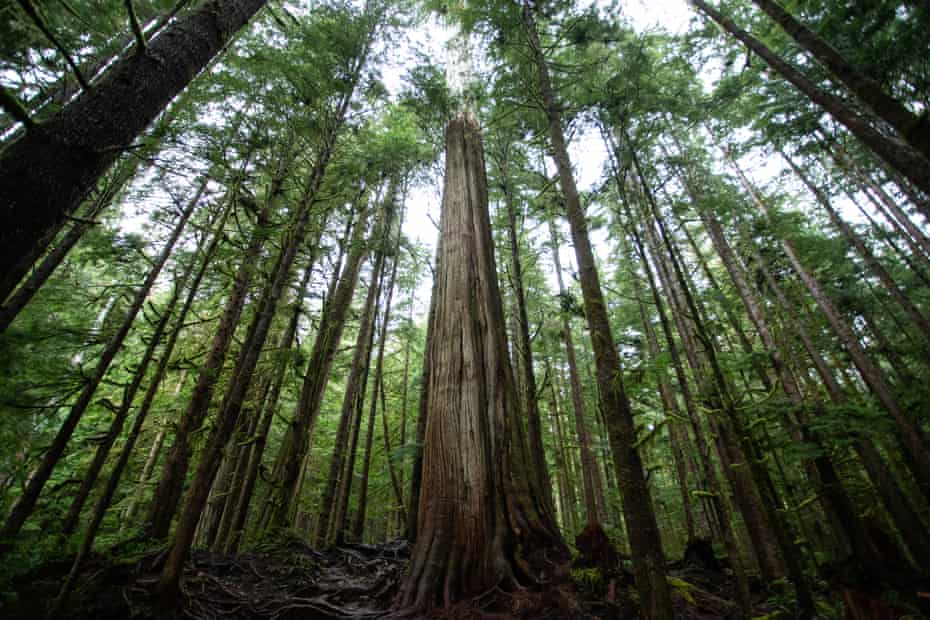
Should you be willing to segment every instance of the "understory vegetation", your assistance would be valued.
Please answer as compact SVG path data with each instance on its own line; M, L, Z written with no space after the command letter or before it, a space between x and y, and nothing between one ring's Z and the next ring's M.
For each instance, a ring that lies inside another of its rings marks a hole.
M0 10L0 616L28 618L756 618L918 618L930 614L930 6L917 0L729 0L572 2L568 0L16 0Z

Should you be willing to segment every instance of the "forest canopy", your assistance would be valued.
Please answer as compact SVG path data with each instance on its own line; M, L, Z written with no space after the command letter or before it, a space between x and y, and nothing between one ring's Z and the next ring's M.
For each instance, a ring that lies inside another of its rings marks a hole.
M568 0L17 0L0 6L0 609L7 617L476 618L910 618L930 614L930 7L916 0L697 0L572 2Z

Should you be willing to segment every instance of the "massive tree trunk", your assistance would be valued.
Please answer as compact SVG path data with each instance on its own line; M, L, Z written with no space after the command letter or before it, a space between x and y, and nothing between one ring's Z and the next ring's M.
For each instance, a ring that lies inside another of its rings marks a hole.
M189 83L267 1L263 0L210 0L166 28L149 43L144 53L128 52L111 67L91 91L87 91L52 117L27 131L25 135L0 153L0 204L5 205L0 218L0 272L20 279L37 254L35 249L44 247L60 224L85 199L100 177L116 159L132 146L132 142Z
M690 0L696 7L761 58L775 71L796 87L814 103L822 108L845 127L886 163L906 177L925 193L930 193L930 162L909 146L882 134L874 127L868 118L850 108L844 101L821 88L751 35L742 29L731 20L710 6L703 0Z
M26 519L32 511L44 486L62 455L78 423L91 403L97 388L103 380L112 362L121 349L134 321L193 212L198 205L207 183L206 176L181 214L161 252L152 265L142 285L136 292L131 306L120 327L100 354L96 367L73 405L49 448L45 453L40 464L29 480L22 494L12 509L0 533L0 545L7 543L17 534ZM0 552L5 548L0 546Z
M507 588L549 577L553 559L564 557L565 549L555 525L539 512L530 494L530 463L525 460L518 429L520 422L512 369L509 364L501 296L498 287L488 212L484 158L478 122L466 112L452 119L446 130L446 168L440 231L440 255L427 361L430 365L422 484L416 541L398 599L399 606L422 610L450 604L498 585Z
M121 31L94 51L92 55L78 65L78 71L93 88L111 64L134 44L136 39L132 32ZM23 105L35 120L50 105L54 108L66 105L83 88L73 72L63 72L57 80L25 99ZM179 0L170 11L157 16L154 6L149 3L143 3L135 7L136 17L146 38L150 40L179 12L187 7L189 0ZM8 122L0 122L0 135L4 135L16 122L12 119ZM19 134L14 132L12 138L18 138Z
M665 560L651 497L637 450L632 411L621 381L622 372L619 357L608 318L592 246L588 234L586 217L576 186L563 132L560 105L556 100L549 73L549 69L539 38L534 12L529 3L524 5L523 14L548 125L549 141L559 177L579 270L584 306L594 352L598 386L614 462L633 559L633 568L642 608L646 616L653 620L672 618L671 596L665 575Z
M877 116L894 128L904 140L925 157L930 158L930 127L926 118L913 113L899 101L886 93L881 85L860 71L843 57L837 50L789 13L775 0L754 0L752 1L777 23L800 45L808 51L838 79L849 88L851 92Z

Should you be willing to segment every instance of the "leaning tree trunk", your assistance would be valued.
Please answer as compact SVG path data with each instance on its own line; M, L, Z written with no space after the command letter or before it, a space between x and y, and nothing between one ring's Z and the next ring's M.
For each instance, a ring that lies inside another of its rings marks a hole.
M268 520L271 525L283 527L289 524L303 462L309 449L310 437L319 415L323 397L335 356L340 343L352 297L355 291L362 262L368 253L364 238L367 226L368 207L363 207L363 212L356 223L350 242L351 249L339 280L322 313L319 330L316 335L297 406L283 445L275 474L279 490Z
M853 445L870 481L880 497L894 524L909 547L909 551L917 564L927 570L930 566L930 535L909 498L894 475L886 460L870 437L861 435ZM837 381L832 369L823 357L803 322L794 322L793 326L806 351L832 402L837 405L844 405L848 398ZM784 311L795 314L796 308L789 301L758 253L755 259L767 285Z
M573 465L574 461L566 447L566 432L563 428L560 400L560 390L557 377L560 371L554 368L551 360L547 360L547 365L550 378L549 384L550 400L549 416L554 427L554 434L556 438L556 469L559 486L559 505L561 509L562 525L563 531L572 534L577 533L577 496L574 482L576 475Z
M902 444L910 457L906 461L925 496L930 485L930 444L926 433L901 405L886 381L881 370L871 359L847 322L826 293L818 279L805 268L792 242L786 238L781 238L781 246L793 268L815 301L852 360L863 380L876 398L893 419L899 432ZM768 208L744 175L740 172L739 179L760 211L770 218Z
M414 543L417 538L418 517L423 473L423 458L427 424L428 406L428 390L430 382L430 367L429 360L439 287L439 279L437 275L441 268L439 261L442 255L442 236L440 235L434 260L433 283L431 290L430 304L427 319L427 325L420 380L420 391L418 401L418 415L414 445L416 449L411 469L410 493L405 528L405 537Z
M62 221L85 199L103 173L131 146L133 141L190 82L267 1L263 0L207 0L191 13L166 28L148 44L144 52L129 51L112 66L95 86L46 121L33 127L0 154L0 204L5 205L0 218L0 273L21 277L28 269L37 249L45 246Z
M879 281L889 296L899 304L925 339L930 340L930 322L906 293L898 285L892 276L878 260L872 251L853 229L838 213L823 190L816 185L786 153L780 152L783 158L795 174L814 196L816 200L827 213L831 221L847 242L860 256L868 269Z
M476 120L466 111L450 121L446 133L446 168L440 229L440 255L427 361L430 365L422 481L416 541L397 602L402 607L425 610L482 593L495 586L512 588L546 578L552 559L566 552L555 525L536 511L534 499L529 497L530 475L515 428L520 422L513 373L509 363L502 303L498 286L487 203L487 188L480 130ZM552 553L547 563L537 561Z
M887 245L921 282L926 287L930 287L930 261L927 257L914 243L908 236L905 240L909 245L911 253L905 252L898 242L902 237L896 223L892 224L892 230L890 231L883 227L868 211L857 196L849 188L842 188L846 198L856 207L859 212L868 222L874 236Z
M784 560L788 577L795 586L799 617L808 618L813 616L814 605L809 583L802 569L799 549L792 540L786 522L778 512L779 504L775 488L765 464L761 459L757 445L740 418L718 358L712 337L702 321L693 295L685 280L684 267L678 258L667 229L653 203L652 212L671 265L665 269L674 273L675 281L679 282L682 305L690 315L696 339L702 343L709 376L704 378L709 384L701 391L708 395L710 407L723 411L721 419L710 418L711 428L716 432L722 468L732 471L739 468L745 476L735 475L731 481L747 484L746 491L736 493L736 500L740 502L744 514L759 513L752 517L769 529Z
M263 383L254 419L254 427L244 439L239 458L239 465L226 502L214 546L217 550L228 553L235 553L244 526L268 435L287 368L291 358L289 354L296 336L303 305L318 254L314 247L299 285L296 289L294 306L287 325L278 342L277 350L278 354L268 380Z
M926 116L914 114L899 101L885 92L882 85L863 73L850 63L837 50L789 13L775 0L751 0L778 24L801 46L808 51L838 79L848 87L850 91L876 115L896 130L899 136L925 157L930 159L930 125Z
M188 294L179 312L173 328L162 351L160 360L146 391L126 440L101 494L96 503L77 555L53 605L57 612L65 607L85 561L91 552L96 536L115 495L123 473L134 451L135 444L141 432L172 358L172 354L185 325L185 320L192 307L201 282L213 255L223 235L223 225L232 208L227 209L203 257L199 268L188 290ZM149 455L139 482L140 486L150 476L167 429L161 428ZM129 523L142 488L136 490L125 518ZM185 370L175 389L175 396L179 393L186 375ZM55 617L54 611L49 617Z
M361 423L376 318L379 302L379 297L384 260L383 252L379 251L372 266L370 281L361 317L361 322L357 336L350 372L348 377L328 475L321 498L315 540L317 547L324 547L341 535L340 505L345 489L346 476L345 472L347 461L354 460L354 445L351 449L353 430L357 441L358 427Z
M378 395L383 392L383 366L385 347L387 339L393 295L398 270L400 237L399 235L393 252L394 258L390 277L388 283L384 305L384 313L378 347L369 417L363 461L362 475L359 483L358 500L358 506L352 531L353 539L360 542L363 534L367 507L367 497L374 429L374 424L377 411ZM395 491L399 490L391 464L389 451L385 453L388 463L391 480ZM385 434L387 431L386 419L387 413L383 406L381 414L385 424Z
M626 222L623 227L631 236L639 259L647 280L675 373L676 379L684 402L688 420L692 429L705 483L710 494L710 510L708 514L708 529L714 531L715 517L727 554L731 559L735 577L738 602L744 613L748 613L751 606L748 583L735 530L731 518L731 508L714 471L710 455L710 444L705 438L699 417L695 399L692 394L659 290L642 238L637 229L630 207L625 205ZM651 357L656 355L659 349L656 334L642 313ZM660 394L673 412L678 412L677 400L667 385L664 391L660 384ZM685 442L689 436L686 429L682 428L676 431L673 420L670 433L674 449L682 444L673 435L680 435ZM618 188L623 192L623 185L615 167L614 173ZM679 322L679 329L684 336L685 331ZM675 318L680 321L684 320L682 315ZM684 477L679 466L679 475Z
M640 457L635 446L635 433L632 411L621 381L622 371L605 304L584 211L578 193L563 133L560 106L555 97L545 56L540 42L533 7L524 3L523 13L540 90L548 122L549 141L557 168L578 265L583 298L595 359L597 379L609 439L614 458L614 466L622 497L623 510L633 557L633 569L642 607L647 617L656 620L673 617L670 591L665 575L665 560L651 497Z
M683 298L682 285L673 274L665 253L664 255L652 223L643 224L645 239L656 265L658 276L663 285L673 318L680 336L684 353L697 383L697 395L689 398L690 390L683 366L678 359L675 364L679 388L686 397L685 402L697 440L701 428L696 409L696 398L706 401L711 399L708 388L706 356L699 356L695 332L695 320L688 319L691 314ZM779 552L776 537L762 509L760 496L752 479L745 467L732 468L728 466L731 460L729 452L719 433L714 432L713 418L708 418L723 473L733 489L733 497L752 542L752 555L756 558L763 577L769 581L784 577L785 567ZM642 261L653 290L653 296L661 317L665 314L659 299L659 291L637 230L632 228ZM653 203L654 197L641 170L636 168L637 176L647 203ZM674 360L679 356L666 319L663 323L670 352L675 352ZM723 506L716 506L716 512L721 521L722 532L725 536L728 530L724 523L728 519ZM710 485L715 479L710 469L709 452L704 459L706 480ZM629 209L626 217L631 221L636 221ZM716 408L713 403L705 403L711 408ZM739 460L744 460L740 453Z
M297 254L307 235L315 201L335 146L335 142L351 97L351 91L342 98L334 126L326 136L302 197L295 207L293 228L283 232L285 241L272 274L271 284L257 304L258 310L249 328L249 333L233 372L230 386L219 409L217 421L208 438L190 488L187 500L180 515L173 542L160 577L158 589L162 605L173 608L177 603L182 568L193 541L197 525L222 460L222 450L234 432L263 347L271 326L278 304L288 283Z
M843 100L821 88L754 37L702 0L689 0L701 11L761 58L774 70L844 126L886 163L906 177L925 193L930 193L930 163L908 145L889 138L875 129L869 119L855 111Z
M561 323L561 338L565 346L566 361L568 365L570 390L576 434L578 438L581 462L582 478L582 486L587 524L602 523L606 520L606 504L604 496L603 481L593 452L591 435L584 413L584 399L576 352L568 312L563 308L560 313ZM564 285L559 254L559 245L555 224L551 219L549 225L554 267L561 300L567 300L568 292Z
M658 382L659 393L663 406L663 410L668 421L669 437L682 504L682 508L685 515L685 524L688 544L697 539L696 528L687 476L688 471L685 454L685 446L687 438L687 433L678 421L682 416L678 405L677 398L671 388L664 371L660 371ZM640 317L647 340L649 360L651 364L657 364L660 353L657 336L649 318L646 313L644 301L640 300L638 304ZM738 559L733 557L734 563Z
M78 65L78 70L92 89L108 68L137 41L134 33L122 31L102 45ZM50 106L54 108L66 105L83 88L73 72L64 72L54 82L45 87L39 92L23 100L23 106L35 120ZM171 11L157 15L151 3L145 3L135 7L136 18L146 38L150 39L169 23L175 15L189 4L189 0L178 0ZM9 123L0 120L0 135L4 135L17 122L11 119ZM11 136L5 136L4 141L20 137L18 132L13 132Z
M343 464L338 473L335 496L327 516L329 528L327 540L333 544L340 545L346 541L349 502L355 477L354 472L358 451L358 445L364 413L365 400L371 367L371 355L374 345L375 329L381 301L380 294L384 281L383 264L377 282L375 302L369 319L370 323L367 330L368 340L359 348L364 350L366 355L363 366L360 370L354 402L354 410L350 412L347 441L335 445L335 451L339 453ZM327 507L323 505L320 512L320 521L323 521L324 511ZM377 405L377 395L373 392L372 399L373 406Z
M31 272L28 276L0 307L0 333L4 332L31 300L61 263L87 230L95 223L93 219L109 201L98 198L83 214L81 218L75 221L54 247ZM0 290L0 297L4 296Z
M805 411L805 405L800 387L788 367L780 347L776 342L760 304L735 253L724 235L722 227L716 216L701 209L700 215L716 250L736 287L738 295L745 307L769 356L773 368L800 422L799 428L792 434L795 441L803 441L815 445L822 453L804 463L810 470L810 478L820 484L819 495L829 522L838 538L848 545L863 565L881 569L881 554L871 545L864 526L829 456L829 452L820 435L812 429L811 421Z
M201 257L193 256L189 259L189 263L180 277L176 277L171 298L161 311L159 319L141 359L137 363L131 383L124 390L120 406L115 414L105 437L98 445L97 450L79 489L73 499L62 525L62 533L71 534L78 525L82 508L92 489L113 445L120 434L131 409L134 399L144 380L149 365L153 359L184 288L191 275L196 275L186 300L191 300L196 293L203 275L222 236L222 232L232 208L232 201L222 207L222 212L214 224L215 229ZM190 304L186 303L182 306L185 312L189 310ZM199 264L199 268L195 274L194 269Z
M4 544L12 541L33 509L44 486L65 450L77 425L91 403L97 388L103 380L112 362L122 347L124 341L155 282L168 259L186 224L198 204L208 182L205 177L177 221L160 254L153 263L141 287L137 290L130 308L121 325L101 353L96 366L37 468L30 478L21 496L12 509L0 533L0 554L4 549Z
M265 228L270 222L270 206L267 202L258 216L248 245L233 281L232 287L205 360L201 368L189 402L177 425L173 442L163 464L159 481L153 496L146 522L145 530L148 537L162 539L168 536L172 519L180 499L193 448L192 442L193 434L203 423L244 306L256 265L266 240Z

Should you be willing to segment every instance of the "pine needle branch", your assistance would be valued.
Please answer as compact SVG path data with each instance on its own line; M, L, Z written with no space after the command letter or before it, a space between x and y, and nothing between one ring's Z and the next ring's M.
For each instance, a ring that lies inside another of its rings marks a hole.
M137 17L132 0L125 0L126 9L129 15L131 28L137 43L139 53L144 53L147 48L145 37Z
M41 15L33 4L31 0L18 0L19 4L35 25L43 34L63 56L66 62L72 70L83 89L90 90L89 84L67 50L52 32Z
M4 87L0 86L0 108L15 120L22 123L28 129L34 128L35 123L25 108L15 95Z

